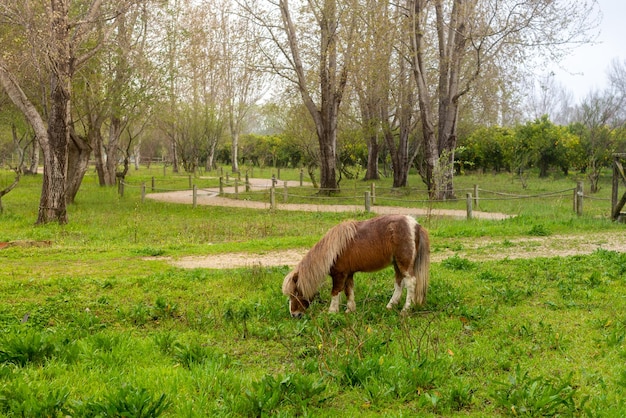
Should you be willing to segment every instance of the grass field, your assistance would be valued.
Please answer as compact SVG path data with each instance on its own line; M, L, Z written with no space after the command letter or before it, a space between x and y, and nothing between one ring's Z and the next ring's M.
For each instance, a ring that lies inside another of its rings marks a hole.
M368 218L370 214L270 211L165 204L148 200L141 202L139 187L128 187L121 199L115 189L98 188L94 174L87 176L75 204L69 207L69 225L35 226L41 178L24 178L18 188L3 198L4 213L0 217L0 241L17 243L0 251L0 416L68 416L195 417L218 416L464 416L566 416L621 417L626 415L626 254L599 249L590 255L478 261L456 255L432 264L428 304L405 317L384 308L392 292L392 270L356 275L356 314L328 314L328 285L303 320L292 320L280 288L287 266L226 269L184 269L173 267L167 260L184 256L236 252L259 252L312 246L328 228L347 218ZM461 248L460 239L493 238L493 251L513 245L514 238L563 234L624 233L624 225L608 221L610 178L602 179L600 194L586 200L583 217L573 214L571 193L553 198L485 200L479 209L517 215L506 221L464 221L441 218L419 219L430 231L433 251ZM504 174L457 177L458 189L474 187L516 194L536 195L573 188L577 177L531 178L525 191L513 176ZM187 176L163 175L162 168L132 172L128 184L140 184L154 178L167 189L187 189ZM191 179L203 187L216 186L215 173ZM281 179L298 179L299 172L283 170ZM270 177L273 171L255 169L254 177ZM0 187L11 179L10 172L0 172ZM368 186L344 181L345 190ZM389 188L389 179L377 183L378 191ZM419 180L412 175L410 185L420 189ZM462 203L450 202L439 207L462 207ZM404 199L416 200L412 191Z

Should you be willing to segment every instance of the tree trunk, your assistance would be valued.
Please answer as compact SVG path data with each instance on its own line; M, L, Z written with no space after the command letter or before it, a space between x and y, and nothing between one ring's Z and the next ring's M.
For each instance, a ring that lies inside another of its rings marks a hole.
M91 149L85 140L72 132L70 138L68 154L68 167L67 174L66 199L67 203L74 203L77 194L88 167L89 158L91 153Z
M239 133L237 128L233 126L231 121L231 132L232 138L231 151L232 163L231 165L233 173L239 173L238 158L238 151Z
M292 21L287 0L280 0L279 4L283 20L284 29L287 34L291 55L290 59L297 77L297 84L305 106L314 120L320 148L320 188L322 193L331 193L338 190L336 168L337 116L347 80L347 70L346 63L340 71L338 67L337 36L338 23L337 19L336 0L323 0L318 21L320 28L320 60L319 67L320 105L318 109L309 91L304 67L300 55L295 26ZM349 61L352 45L348 44L344 52L345 63Z
M121 120L116 116L111 116L110 122L108 142L105 148L106 160L104 167L105 181L105 185L110 186L116 186L116 175L119 155L118 151L121 134L123 129Z
M53 61L52 70L50 75L51 83L51 100L47 141L42 141L42 147L44 162L44 172L37 224L43 224L55 221L61 224L67 223L66 201L66 186L68 159L68 146L70 138L70 110L72 62L70 46L69 25L68 21L69 9L67 0L51 0L52 17L51 28L53 40L50 53Z
M378 135L371 131L367 137L368 157L367 164L367 168L364 180L376 180L380 179L378 162L379 156L379 152Z
M359 100L361 104L361 114L363 135L367 140L368 156L367 167L364 180L377 180L380 178L379 173L378 161L380 148L378 143L379 123L377 116L378 113L376 109L379 98L370 93L366 98L363 94L359 94Z
M423 0L409 0L412 12L413 30L411 34L412 57L411 62L418 89L418 97L422 127L426 165L423 177L431 198L441 200L454 197L453 179L454 169L454 153L457 143L456 128L458 117L459 98L466 93L468 89L461 91L459 86L462 60L465 50L468 13L470 5L464 5L461 0L454 0L450 14L450 22L444 22L445 7L442 0L434 1L437 40L438 66L437 110L435 111L428 86L426 66L426 58L424 54L424 33L428 15L425 9L427 5ZM479 65L473 76L477 75L480 69Z
M28 174L36 175L38 173L40 153L40 146L39 142L35 139L33 143L31 154L30 163L29 167L27 171Z

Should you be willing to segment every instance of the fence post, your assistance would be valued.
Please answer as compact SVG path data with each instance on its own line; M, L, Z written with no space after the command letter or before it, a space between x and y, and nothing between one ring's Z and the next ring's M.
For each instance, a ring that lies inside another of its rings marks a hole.
M466 197L467 213L467 219L470 220L473 218L473 209L472 204L473 202L471 193L467 193Z
M223 196L224 192L223 177L220 176L219 179L219 192L220 196Z
M145 201L146 191L146 187L145 182L142 182L141 189L141 202L143 203Z
M154 192L155 190L155 179L154 175L151 179L151 191Z
M366 190L364 198L365 212L369 213L371 209L371 203L370 192Z
M375 187L375 183L371 183L370 189L371 197L371 204L373 205L377 204L375 202L376 198Z
M300 170L300 187L304 186L303 185L303 179L304 175L302 167Z
M250 187L249 176L247 172L246 171L245 178L245 188L246 192L248 192L250 191Z
M618 155L614 153L613 170L612 184L611 205L611 212L613 220L617 220L616 219L619 213L615 214L617 206L619 192L618 194L619 185L620 171L619 169L621 165Z
M192 206L194 208L196 208L197 204L197 187L194 183L193 188Z
M575 201L576 205L576 212L579 217L583 214L583 182L579 181L578 183L577 181L576 193L576 197Z
M235 199L238 199L239 187L239 180L237 179L234 180L235 194Z
M277 179L280 180L280 167L278 167L277 170Z
M474 206L478 208L479 206L479 189L477 184L475 184L474 187Z
M270 209L272 209L272 210L276 208L275 195L275 189L273 185L270 189Z
M284 203L287 203L288 201L288 182L286 181L284 181L284 192L283 199Z

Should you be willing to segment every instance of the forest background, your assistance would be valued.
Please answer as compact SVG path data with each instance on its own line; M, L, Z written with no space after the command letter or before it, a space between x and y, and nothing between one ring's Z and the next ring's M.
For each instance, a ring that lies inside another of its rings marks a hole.
M559 61L574 47L594 41L602 15L596 1L545 1L522 3L503 0L478 1L410 0L397 3L331 0L316 3L300 1L233 2L228 0L155 2L120 0L95 2L56 0L49 3L0 1L0 35L5 49L0 61L0 162L16 172L14 180L0 186L0 197L15 187L23 173L34 173L43 165L43 184L37 223L67 222L66 205L75 199L91 160L102 186L112 186L127 175L132 163L163 161L176 172L214 168L219 161L238 173L240 163L305 168L322 194L339 193L343 178L392 176L394 187L406 187L409 170L416 170L434 200L455 197L453 176L468 170L510 171L525 181L529 169L536 168L543 177L552 169L583 172L596 192L600 171L610 163L612 153L625 151L623 102L626 95L626 62L615 60L607 70L609 88L592 92L578 103L551 75L536 70Z

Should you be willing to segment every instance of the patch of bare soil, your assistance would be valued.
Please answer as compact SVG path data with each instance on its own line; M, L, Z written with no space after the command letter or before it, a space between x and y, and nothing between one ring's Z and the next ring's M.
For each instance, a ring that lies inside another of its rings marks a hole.
M544 237L521 238L513 240L473 239L454 239L454 250L440 247L434 241L431 261L438 262L455 255L474 261L526 258L567 256L591 253L599 249L622 252L626 252L626 241L623 235L618 233L599 233L584 235L559 235ZM309 249L297 249L262 253L264 254L244 253L230 253L211 255L200 257L186 257L170 261L173 265L184 268L213 268L217 269L261 266L265 267L276 266L295 266Z
M626 251L626 240L622 234L613 232L581 235L558 235L543 237L520 238L511 240L478 239L474 238L454 239L452 249L446 246L450 240L445 240L440 243L432 242L431 260L436 262L455 255L475 261L524 258L567 256L579 254L588 254L598 249L602 249L622 252ZM309 249L294 249L259 254L247 253L231 253L212 255L201 257L186 257L170 261L174 265L185 268L230 268L260 266L295 266ZM269 209L269 203L218 197L219 190L204 189L197 191L197 205L228 206L261 209ZM420 209L414 208L373 206L371 211L378 214L392 214L397 213L418 216L441 216L466 218L466 211L462 210ZM362 206L352 205L280 204L279 210L290 210L324 212L356 212L364 210ZM191 190L148 194L147 198L167 202L193 204L193 195ZM511 216L505 214L474 211L473 216L481 219L502 220ZM249 179L255 188L271 187L271 180L263 179ZM288 182L292 186L297 186L300 182ZM234 188L228 189L224 192L234 193Z

